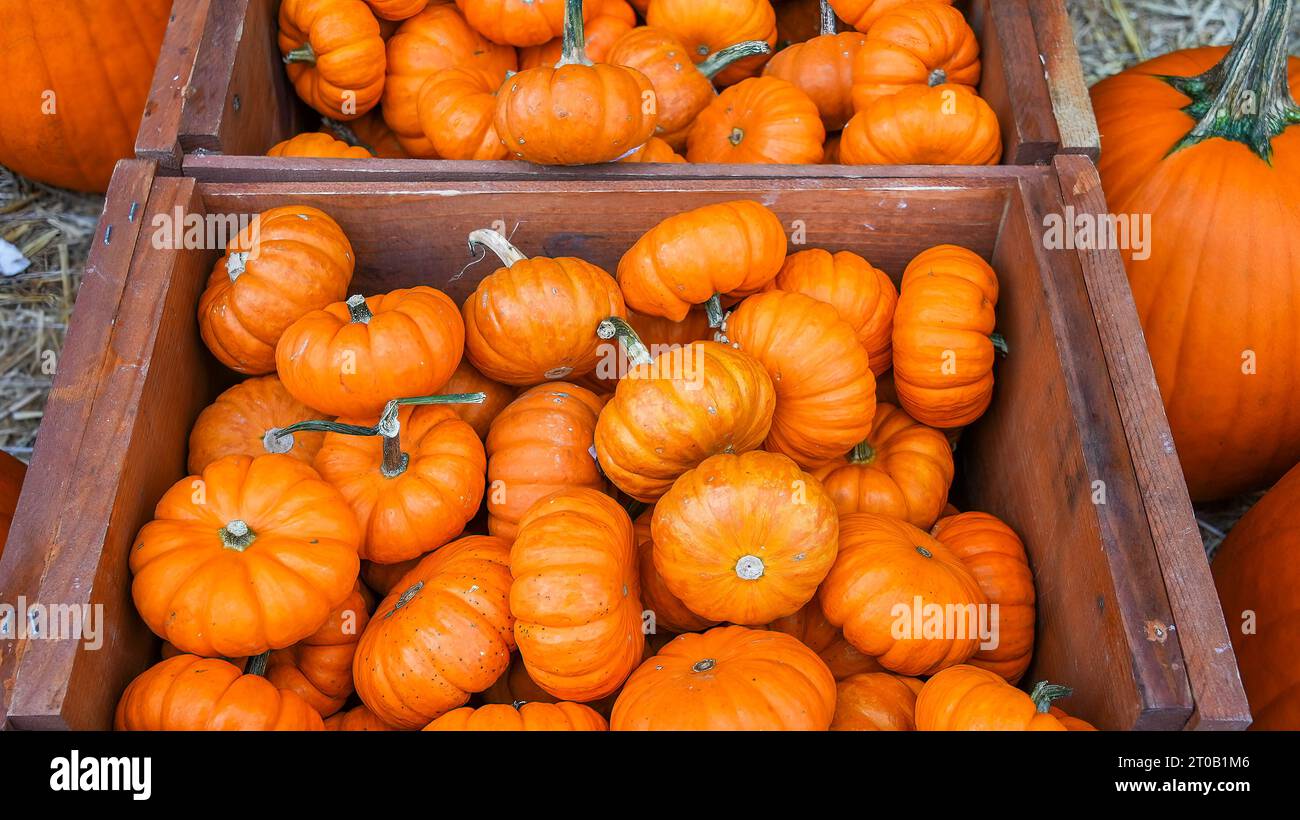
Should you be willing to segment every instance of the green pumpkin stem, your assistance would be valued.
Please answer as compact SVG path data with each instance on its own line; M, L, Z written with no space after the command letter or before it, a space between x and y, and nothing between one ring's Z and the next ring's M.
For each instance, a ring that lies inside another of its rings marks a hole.
M854 446L848 456L848 462L855 464L869 464L874 461L876 454L875 448L866 440L865 440Z
M709 325L709 327L715 329L720 328L725 324L726 312L722 306L720 294L715 293L704 303Z
M361 140L350 126L345 123L326 117L321 117L322 127L328 130L331 135L353 147L362 147L372 155L378 156L376 150L370 145Z
M554 65L557 69L565 66L572 65L593 66L592 62L587 55L585 45L585 25L583 17L583 0L566 0L564 25L562 39L562 58Z
M271 652L269 650L258 655L249 658L245 666L244 674L250 675L263 676L265 675Z
M989 338L997 352L1003 357L1009 356L1009 347L1005 337L997 333L989 335Z
M819 33L822 35L835 35L838 31L839 22L834 10L831 6L828 0L820 0L820 29Z
M315 52L309 41L298 48L290 51L283 57L283 61L287 64L296 63L305 63L311 65L315 65L317 61Z
M492 229L479 229L469 233L468 240L471 255L475 254L480 246L494 253L504 266L508 268L519 262L529 258L511 244L507 238L497 231Z
M648 350L635 331L623 318L612 316L600 322L597 329L598 337L606 340L617 339L625 351L630 362L634 365L643 365L651 363L652 358Z
M1072 688L1062 685L1052 684L1045 680L1037 682L1029 694L1034 702L1039 713L1048 713L1053 701L1071 696L1073 692Z
M1293 0L1255 0L1247 12L1236 40L1223 60L1205 73L1191 77L1160 76L1163 80L1193 101L1183 109L1198 122L1171 150L1170 154L1215 137L1243 143L1266 162L1271 162L1273 140L1287 128L1300 122L1300 109L1289 91L1287 47Z
M372 313L369 309L364 295L356 294L349 297L346 301L346 305L350 314L350 318L353 323L357 323L368 324L373 317Z
M218 534L225 548L241 552L247 549L256 540L256 533L252 531L244 521L239 519L234 519L219 530Z
M755 40L738 43L715 52L697 65L698 70L711 80L719 73L737 61L754 56L771 54L771 48L765 41Z
M948 78L945 70L941 68L936 68L929 74L927 82L930 87L935 87L946 83Z

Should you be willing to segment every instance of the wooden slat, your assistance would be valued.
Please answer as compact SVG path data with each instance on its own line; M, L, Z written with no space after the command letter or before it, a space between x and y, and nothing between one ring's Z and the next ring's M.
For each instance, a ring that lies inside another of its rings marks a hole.
M210 0L174 0L171 16L165 34L135 145L135 157L159 163L160 173L180 173L183 155L179 139L182 111L195 67L200 42L209 11Z
M1059 152L1087 155L1095 161L1100 155L1100 137L1082 67L1074 41L1073 30L1063 0L1034 0L1029 4L1041 59L1047 82L1060 140Z
M997 114L1004 144L1003 164L1025 165L1046 162L1056 153L1061 137L1053 117L1051 99L1039 57L1029 5L1039 0L971 0L968 16L981 41L982 76L978 91Z
M1226 626L1184 482L1145 341L1119 253L1115 250L1087 249L1076 254L1094 306L1094 312L1125 427L1174 618L1173 627L1181 643L1196 707L1189 729L1235 729L1247 727L1251 718ZM1055 159L1064 202L1073 205L1078 214L1108 214L1096 167L1086 157L1064 155Z

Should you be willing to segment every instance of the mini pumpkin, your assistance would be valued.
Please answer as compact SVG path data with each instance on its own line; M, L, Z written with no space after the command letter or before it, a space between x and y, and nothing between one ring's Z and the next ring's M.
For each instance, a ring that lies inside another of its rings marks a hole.
M441 716L425 727L424 731L608 731L608 724L604 718L588 706L572 702L542 703L533 702L514 705L490 704L476 708L464 707Z
M374 15L362 0L283 0L280 5L278 42L288 75L300 98L324 116L346 121L362 116L378 104L384 88L386 61L385 43Z
M904 520L919 528L929 528L943 512L955 470L951 446L943 433L915 421L895 405L878 403L871 433L864 441L855 446L845 459L834 461L814 471L841 515L856 512L880 513Z
M152 666L129 684L117 705L113 728L118 731L210 731L225 730L280 731L320 731L324 728L321 716L299 696L290 691L281 691L258 674L244 674L240 669L224 660L181 654Z
M830 670L837 681L859 674L884 671L882 666L872 657L865 655L845 639L842 631L827 620L818 600L814 598L797 612L771 622L767 628L791 635L817 653Z
M942 84L931 87L911 84L894 94L877 99L850 120L841 134L840 161L847 165L870 164L989 165L998 164L1002 151L1001 133L996 115L986 101L965 85Z
M421 12L429 4L430 0L366 0L376 17L385 20L398 21L407 19Z
M460 403L447 406L461 418L472 426L481 439L487 437L492 420L517 397L517 390L514 386L506 385L488 378L481 373L466 359L462 360L442 390L449 394L484 393L485 399L480 403Z
M390 726L381 720L363 703L349 710L338 712L324 720L324 729L328 731L394 731L395 727Z
M433 393L444 386L459 363L464 349L465 329L456 306L445 293L424 285L372 297L354 296L303 316L282 333L276 349L277 370L285 387L297 400L324 412L340 416L376 416L392 398Z
M723 317L720 297L738 299L760 290L776 277L784 262L788 242L780 219L764 205L747 199L708 205L668 217L647 232L622 256L616 274L629 308L651 316L659 316L679 322L685 319L693 305L705 304L710 312L710 323L717 327Z
M693 612L709 620L754 625L792 615L812 599L836 558L838 523L834 505L816 480L783 455L754 450L740 455L716 454L681 476L655 506L652 529L655 568L669 590Z
M238 372L251 375L270 373L276 369L275 348L281 334L301 316L345 297L356 264L350 243L338 224L324 212L308 206L284 206L268 209L231 241L224 256L217 262L200 299L198 312L200 335L219 362Z
M915 729L915 707L917 697L923 685L919 679L881 672L854 675L837 683L837 700L834 718L829 729L833 731L911 731Z
M686 159L674 151L671 145L657 137L652 137L645 145L630 154L620 161L624 163L685 163Z
M291 645L319 630L331 611L350 595L359 571L358 547L362 536L352 511L338 491L303 462L282 453L256 457L228 456L208 465L200 476L190 476L174 484L159 501L153 518L137 535L128 563L133 574L132 596L141 617L151 630L183 651L205 656L246 657Z
M816 104L806 93L786 80L771 76L748 78L723 91L697 117L687 137L687 160L694 163L820 164L823 160L826 135Z
M626 308L617 283L605 270L575 257L528 259L495 230L478 230L470 235L471 247L482 246L493 251L505 266L482 280L463 305L467 357L485 376L507 384L531 385L585 375L595 369L600 358L602 343L596 332L601 321L610 316L626 316Z
M376 157L393 159L409 157L394 133L384 120L381 111L376 109L361 117L346 123L326 119L323 123L320 130L352 146L364 148L369 154Z
M504 79L477 67L451 67L436 72L429 76L418 92L416 106L421 129L440 158L452 160L502 160L508 155L495 129L494 122L498 91Z
M729 46L746 41L762 41L775 48L777 37L775 12L769 0L655 0L646 11L646 25L670 32L687 46L687 55L696 63L704 62L709 56ZM733 64L717 75L720 85L731 85L757 73L767 60L767 54L756 54Z
M400 728L419 729L435 718L467 703L471 693L486 690L507 668L515 645L509 597L512 582L509 566L509 547L503 540L487 536L466 536L425 557L378 606L361 638L354 661L354 677L357 694L382 722Z
M777 399L771 430L764 447L790 457L803 467L812 468L829 462L863 440L871 430L875 406L875 381L867 352L858 341L856 333L831 305L801 294L772 290L749 297L727 318L723 330L731 343L760 361L773 379Z
M901 520L873 513L854 513L840 517L839 554L818 593L828 621L844 630L845 637L859 650L876 658L885 669L905 675L928 675L968 660L976 651L982 638L978 610L989 603L974 578L958 557L933 537Z
M228 455L247 455L251 457L268 453L286 453L308 464L312 463L323 441L323 433L306 431L296 435L278 436L279 429L308 418L327 418L293 398L274 375L248 379L228 389L200 413L189 436L188 471L199 475L208 464Z
M839 18L860 32L869 32L872 26L884 15L903 5L909 4L915 0L827 0L830 6ZM938 0L950 6L954 0Z
M372 158L371 152L364 147L351 145L327 133L315 132L306 132L280 142L267 151L267 156L274 157L355 158Z
M561 35L565 27L566 0L456 0L456 4L464 14L469 24L493 42L516 47L538 46ZM589 19L603 5L597 2L579 3L578 11L583 19Z
M838 20L823 0L820 33L804 42L797 42L778 52L765 67L764 74L789 82L802 91L813 101L819 111L826 133L840 131L854 113L852 92L853 84L852 72L856 55L866 40L866 36L856 31L837 33Z
M947 3L929 0L901 5L885 14L871 27L861 48L857 50L851 64L851 105L849 112L866 110L876 100L897 93L907 86L937 86L945 83L966 86L973 90L980 80L980 48L974 33L961 12Z
M652 527L653 509L648 509L634 521L634 531L637 542L639 575L641 587L641 599L646 611L653 614L656 628L676 633L701 631L716 625L717 621L704 618L691 611L668 587L655 566Z
M617 690L641 660L644 639L633 528L626 512L608 496L587 488L563 489L536 502L522 517L509 559L514 582L510 591L510 609L516 617L515 636L528 674L538 685L559 699L585 702L597 700Z
M1032 695L1019 690L991 671L968 665L958 665L941 671L926 682L917 698L915 710L916 728L921 731L1066 731L1066 727L1050 711L1051 702L1056 698L1068 696L1072 691L1065 687L1039 684Z
M353 691L352 671L355 648L369 619L369 611L374 601L359 582L350 596L331 612L324 625L313 634L290 647L271 652L264 675L278 688L296 693L323 717L328 717L339 711Z
M679 635L632 674L615 704L610 723L613 730L723 731L790 730L822 731L829 727L835 710L835 682L829 670L813 651L785 633L724 625L702 634Z
M366 560L361 561L361 578L368 588L382 597L388 595L402 578L422 560L429 554L427 552L413 558L390 564L383 564Z
M636 26L636 13L625 0L605 0L593 4L588 0L588 5L595 5L597 9L584 26L585 47L587 55L593 62L618 64L608 59L608 54L615 43ZM553 66L563 58L563 37L559 36L541 45L520 49L519 60L521 70L542 66Z
M954 245L940 245L918 254L904 271L893 331L893 379L900 403L913 418L932 427L951 428L967 425L983 415L991 400L993 381L995 309L998 297L998 281L995 271L974 252Z

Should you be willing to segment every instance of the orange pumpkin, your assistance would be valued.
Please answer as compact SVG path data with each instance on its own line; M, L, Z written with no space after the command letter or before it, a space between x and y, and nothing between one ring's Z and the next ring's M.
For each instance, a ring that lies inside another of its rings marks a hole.
M878 376L892 367L892 324L898 293L891 279L860 256L848 251L833 253L820 249L810 249L789 255L782 268L768 288L799 293L832 305L843 319L853 327L859 341L868 353L872 371Z
M223 660L181 654L156 664L134 679L125 690L116 709L113 728L118 731L214 731L218 730L287 731L320 731L324 729L321 716L295 693L278 689L264 678L255 674L243 674L237 667Z
M615 704L610 723L613 730L725 731L786 730L822 731L830 726L835 707L835 682L825 664L810 649L784 633L723 625L703 634L679 635L632 674Z
M1072 717L1056 706L1049 706L1049 713L1057 719L1067 731L1098 731L1093 725L1077 717Z
M646 611L654 614L655 628L677 633L702 631L716 625L717 621L703 618L693 612L670 590L655 566L652 527L653 509L648 509L634 521L634 532L637 543L639 575L641 590L641 599Z
M814 598L796 613L773 621L767 628L791 635L818 654L837 681L859 674L884 671L874 658L863 654L844 638L842 631L827 620L818 600Z
M915 727L921 731L1065 731L1066 727L1050 712L1051 700L1070 695L1070 690L1064 687L1039 684L1031 696L1007 683L1002 677L988 670L968 665L959 665L941 671L926 682L918 695L915 708Z
M451 410L464 421L471 425L480 438L486 439L492 422L517 396L517 389L483 376L467 359L463 359L442 389L447 394L459 394L484 393L486 399L480 403L464 403L448 405Z
M494 42L515 47L523 47L540 45L562 34L565 24L566 0L456 0L456 4L464 14L470 25ZM578 10L583 19L588 19L601 7L602 3L590 2Z
M319 630L333 609L350 596L359 570L360 529L344 498L309 466L287 455L270 454L257 457L229 456L211 464L201 474L179 480L159 500L153 519L139 532L128 560L133 574L132 596L143 621L157 634L185 652L206 656L245 657L292 645Z
M854 513L840 517L839 555L818 593L829 623L843 628L845 637L862 652L876 658L885 669L905 675L928 675L969 659L980 646L981 632L977 609L989 603L972 575L957 556L935 538L901 520L872 513Z
M429 76L418 92L416 107L421 129L440 158L452 160L501 160L507 158L507 152L493 124L497 102L497 92L504 78L475 67L464 68L452 67L435 72Z
M277 435L280 429L305 419L328 419L292 397L275 375L248 379L228 389L200 413L190 434L189 443L188 469L191 474L199 474L211 463L229 455L245 455L253 457L267 453L285 453L308 464L312 463L323 441L323 433L306 431L281 437Z
M337 223L325 213L309 206L281 206L264 211L229 243L226 253L216 264L200 300L198 312L200 333L205 343L221 363L242 374L264 374L276 370L275 348L282 333L301 316L345 297L356 264L349 241Z
M361 561L361 578L368 588L381 596L387 596L407 573L429 554L427 552L413 558L390 564L383 564L366 560Z
M351 145L366 149L371 155L381 158L408 158L408 155L392 130L384 120L380 111L376 109L357 119L346 123L328 120L322 124L321 131L327 133Z
M604 401L587 389L563 381L536 386L525 392L502 412L493 423L486 441L488 494L487 499L489 533L511 541L515 538L519 520L538 499L564 488L587 487L601 492L607 485L592 452L595 424Z
M383 20L398 21L407 19L424 10L431 0L366 0L376 17Z
M681 476L655 506L652 529L655 568L667 588L693 612L709 620L754 625L792 615L811 600L834 562L837 550L838 520L834 505L816 480L783 455L754 450L740 455L718 454Z
M874 512L901 519L919 528L929 528L943 511L955 469L951 446L943 433L915 421L894 405L878 402L870 435L852 449L847 458L834 461L815 470L814 474L822 483L841 515L856 512Z
M433 719L466 703L471 693L486 690L506 669L515 645L509 597L512 582L509 567L509 547L503 540L487 536L470 536L458 540L425 557L378 606L359 643L354 662L354 679L358 695L382 722L400 728L415 729L427 725Z
M979 82L981 69L979 44L972 29L960 11L943 2L925 0L899 6L881 17L870 29L862 46L851 61L851 104L849 112L866 110L876 100L896 93L909 86L934 86L946 83L968 86L972 91Z
M685 163L686 159L675 152L670 144L657 137L652 137L645 145L630 154L620 161L624 163Z
M650 503L666 493L676 478L710 456L724 452L742 453L759 446L769 431L776 398L771 379L760 363L747 354L713 342L699 342L666 351L652 359L626 322L609 321L611 335L617 332L634 365L619 382L614 395L601 412L595 432L595 448L603 472L620 490L638 500Z
M495 126L507 150L516 158L544 165L582 165L614 161L643 145L654 133L656 119L654 90L647 78L635 69L603 63L595 64L586 56L581 0L566 0L563 56L555 65L524 69L507 81L498 97Z
M450 712L432 721L424 731L608 731L608 725L605 719L588 706L572 702L542 703L533 702L515 705L489 704L477 708L465 707Z
M826 135L816 104L807 94L784 79L766 76L747 79L723 91L696 119L687 137L687 160L693 163L819 164L823 160Z
M804 42L795 43L777 53L765 67L763 74L788 81L806 94L819 110L826 132L841 130L854 113L852 93L853 84L852 73L855 56L866 40L864 35L855 31L837 33L838 21L833 13L823 14L820 34ZM823 4L823 13L829 8Z
M324 116L346 121L362 116L379 103L384 86L386 62L385 44L379 25L369 7L361 0L284 0L280 3L278 44L291 82L301 99Z
M971 573L989 602L999 608L997 648L981 649L969 660L970 665L991 670L1012 683L1018 682L1028 668L1033 653L1036 595L1033 576L1023 543L1012 529L994 516L980 512L968 512L944 517L933 528L932 535L956 555Z
M324 729L328 731L394 731L395 727L390 726L382 721L365 705L361 704L349 710L337 713L324 720Z
M373 603L368 592L358 583L350 596L332 611L320 629L293 646L272 652L267 662L265 675L277 688L294 692L325 718L339 711L353 691L352 668L355 648L369 619L369 610Z
M325 412L341 416L376 416L392 398L433 393L444 386L459 363L464 349L464 326L454 303L442 292L424 285L367 298L357 295L312 312L297 320L283 333L276 347L276 368L285 387L297 400Z
M621 258L617 271L617 279L629 308L647 315L683 321L693 305L707 304L712 326L722 323L720 296L737 299L762 290L777 274L783 266L787 247L786 234L778 216L761 204L748 199L707 205L666 218L642 236Z
M830 6L839 18L860 32L869 32L874 24L884 15L903 5L911 3L915 0L828 0ZM938 0L950 6L954 0Z
M626 307L616 281L603 269L577 258L527 258L495 230L478 230L470 235L471 247L480 245L493 251L505 266L482 280L463 305L467 357L485 376L507 384L531 385L585 375L595 369L601 355L602 343L596 332L601 321L610 316L626 316Z
M804 295L772 290L747 298L727 319L722 329L732 344L759 360L772 377L777 397L772 426L764 447L788 456L805 468L815 468L839 456L864 439L871 430L875 406L875 381L867 352L858 341L856 333L833 306Z
M480 68L489 76L505 78L506 73L517 69L517 57L514 48L493 43L470 26L454 5L447 3L431 3L425 10L403 22L398 30L387 42L387 71L383 89L382 112L384 119L405 151L414 158L437 158L437 153L421 126L418 110L419 91L431 75L446 68Z
M840 161L845 165L874 164L991 165L998 163L1002 153L1001 133L996 115L988 104L966 85L943 84L934 86L908 85L895 94L877 99L851 119L841 134Z
M636 26L635 12L625 0L605 0L597 5L597 10L584 26L586 54L593 62L619 64L608 59L609 52L616 42ZM521 70L542 66L553 66L563 58L563 37L558 37L540 45L520 49L519 62Z
M702 63L711 55L737 43L756 40L765 42L770 48L775 46L777 37L775 12L769 0L654 0L646 12L646 25L670 32L687 46L687 56L696 63ZM723 85L731 85L756 74L768 59L765 53L748 57L733 64L717 75L718 82Z
M923 685L919 679L880 672L854 675L838 682L835 715L830 727L831 731L910 731L916 728L914 723L916 700Z
M991 336L996 322L995 309L998 297L998 279L992 268L974 252L954 245L940 245L920 253L905 269L894 319L893 338L894 383L901 406L915 419L932 427L951 428L968 425L984 414L992 397L995 341Z
M267 151L267 156L274 157L355 158L372 158L372 153L362 146L354 146L329 134L318 132L306 132L280 142Z
M618 504L602 493L586 488L563 489L538 501L522 516L509 558L514 582L510 592L510 609L516 617L515 635L528 675L556 698L581 702L595 701L617 690L640 661L644 644L635 547L631 520Z

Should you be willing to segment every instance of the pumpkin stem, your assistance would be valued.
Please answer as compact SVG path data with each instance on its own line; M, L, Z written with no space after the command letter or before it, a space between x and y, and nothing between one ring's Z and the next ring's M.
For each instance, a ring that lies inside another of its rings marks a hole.
M707 658L699 661L692 665L692 672L704 672L711 671L716 665L716 660L711 658Z
M1000 334L995 333L988 336L996 351L1004 358L1009 355L1009 347L1005 337Z
M635 499L630 499L622 505L631 519L635 520L649 508L649 505L644 502L639 501Z
M583 18L583 0L566 0L564 25L562 40L562 58L555 64L556 69L570 65L592 66L593 62L587 56L585 45L585 24Z
M635 331L623 318L612 316L601 321L597 328L597 334L599 338L607 340L616 338L621 344L627 355L630 362L634 365L643 365L650 364L653 360L648 350Z
M869 464L873 462L876 456L876 449L867 441L865 440L854 446L850 452L848 458L849 462L855 464Z
M245 271L248 252L233 252L228 254L226 264L227 273L229 278L232 283L236 281Z
M386 619L394 615L397 611L405 606L420 592L424 585L424 581L420 580L404 591L394 604L393 608L383 616Z
M720 294L714 293L704 304L706 314L708 319L709 327L716 329L724 326L726 315L721 303L721 299Z
M1291 95L1288 78L1287 34L1290 30L1291 0L1256 0L1245 16L1236 41L1222 61L1203 74L1191 77L1160 76L1163 80L1193 100L1183 110L1198 121L1191 131L1170 149L1170 154L1215 137L1243 143L1266 162L1271 163L1272 141L1287 128L1300 122L1300 108Z
M839 22L834 10L831 6L828 0L820 0L820 35L835 35L838 31L838 26Z
M947 82L947 75L945 70L941 68L935 68L930 74L928 78L928 85L931 87L941 85Z
M260 654L249 658L245 666L244 673L248 675L264 676L267 668L271 651L268 650Z
M765 41L759 40L740 42L719 50L708 57L696 66L698 70L711 80L719 73L735 62L748 57L770 54L772 49Z
M262 440L262 444L265 451L270 454L283 454L291 451L295 443L292 433L282 436L280 434L280 430L276 428L270 428L265 433Z
M352 128L345 123L337 121L327 117L322 117L321 122L323 127L327 129L334 137L346 143L350 146L363 148L373 155L378 155L374 148L360 139Z
M495 254L504 266L508 268L519 262L529 258L512 245L505 236L495 230L489 229L479 229L470 233L468 237L469 248L471 255L475 254L480 246L489 250Z
M735 573L740 579L750 581L756 580L762 577L765 571L765 565L760 557L748 554L741 557L737 562L735 566Z
M290 51L283 57L283 61L287 64L296 63L304 63L312 65L316 64L316 55L310 42L307 42L298 48Z
M1053 701L1071 696L1073 692L1072 688L1063 685L1051 684L1047 680L1037 682L1030 693L1030 697L1034 702L1039 713L1048 713Z
M359 294L349 296L346 302L352 323L357 323L368 324L373 317L373 315L369 309L364 296Z
M256 539L256 535L243 520L234 519L221 528L218 533L225 548L241 552L247 549Z

